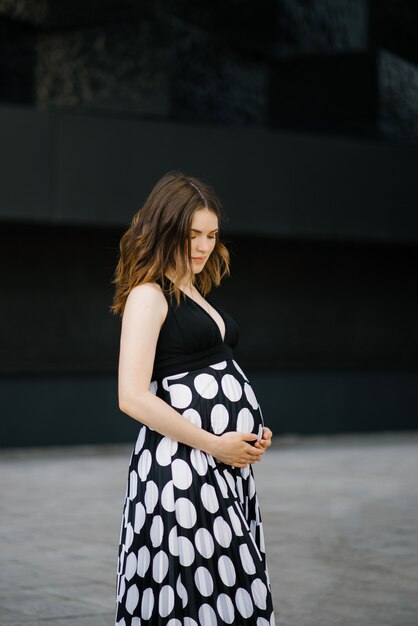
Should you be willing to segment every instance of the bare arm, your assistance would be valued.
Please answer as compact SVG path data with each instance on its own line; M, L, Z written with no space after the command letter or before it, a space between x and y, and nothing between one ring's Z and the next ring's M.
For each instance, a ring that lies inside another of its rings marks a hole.
M215 435L197 426L186 419L171 406L149 390L159 332L168 310L168 304L159 286L150 283L136 286L128 295L122 320L120 347L118 381L119 408L125 413L163 435L195 448L200 449L231 465L243 467L247 464L239 462L244 458L251 457L246 463L261 459L263 451L252 446L246 441L255 441L257 435L250 433L229 432L222 436Z

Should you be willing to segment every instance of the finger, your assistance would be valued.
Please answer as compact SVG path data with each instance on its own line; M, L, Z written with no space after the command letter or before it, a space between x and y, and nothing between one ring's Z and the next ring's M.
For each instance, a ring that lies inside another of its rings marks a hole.
M257 439L257 434L253 433L249 432L251 433L242 433L241 438L242 440L247 441L253 441Z
M265 453L265 451L264 447L258 448L256 448L252 446L247 446L251 449L245 451L252 457L258 457Z
M263 430L263 437L264 439L268 439L272 437L273 434L269 427L264 427Z
M268 441L260 441L255 445L260 446L264 449L269 445Z

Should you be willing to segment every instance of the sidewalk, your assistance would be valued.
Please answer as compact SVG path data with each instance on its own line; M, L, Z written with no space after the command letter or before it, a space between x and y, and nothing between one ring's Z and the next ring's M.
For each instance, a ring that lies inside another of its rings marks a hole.
M300 438L274 438L274 444L254 470L265 531L267 557L278 626L418 626L418 433ZM119 529L132 444L127 445L90 447L0 450L1 521L0 624L4 626L114 626L114 595Z

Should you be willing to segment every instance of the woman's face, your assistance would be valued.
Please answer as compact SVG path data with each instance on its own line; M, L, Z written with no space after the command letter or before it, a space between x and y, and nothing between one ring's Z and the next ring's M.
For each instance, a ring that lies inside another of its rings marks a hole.
M216 239L218 228L218 216L213 212L206 208L195 210L192 220L190 236L191 241L192 273L198 273L203 269L216 244Z

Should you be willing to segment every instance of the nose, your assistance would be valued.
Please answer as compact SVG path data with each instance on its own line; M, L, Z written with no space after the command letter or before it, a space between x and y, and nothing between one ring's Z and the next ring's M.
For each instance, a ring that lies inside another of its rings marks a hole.
M209 250L211 246L209 241L205 240L200 240L197 245L197 250L203 253L207 252Z

